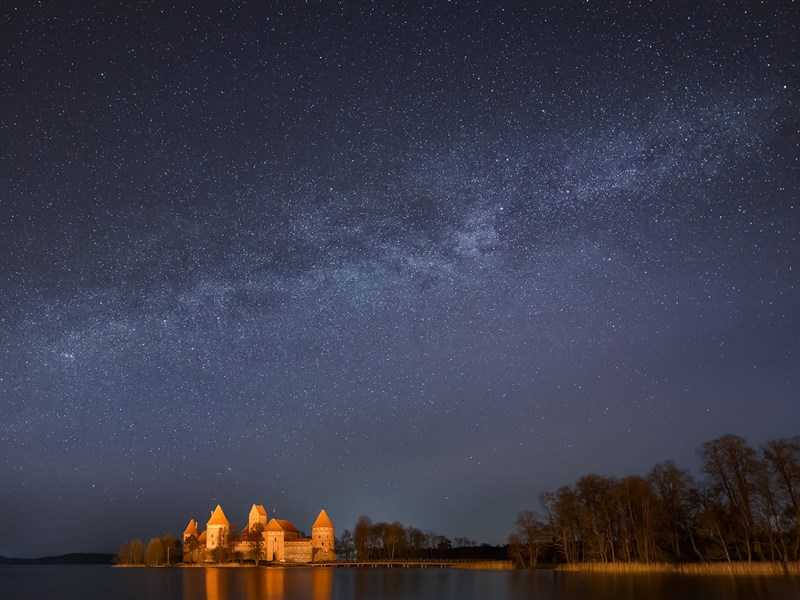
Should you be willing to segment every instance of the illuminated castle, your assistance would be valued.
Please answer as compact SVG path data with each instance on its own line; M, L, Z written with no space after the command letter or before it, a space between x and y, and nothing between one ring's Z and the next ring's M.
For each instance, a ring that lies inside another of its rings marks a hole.
M190 519L182 536L184 562L222 561L231 558L254 560L259 553L259 560L269 562L281 562L302 563L335 561L335 529L332 521L325 510L321 510L313 524L311 538L303 537L299 530L288 520L273 518L269 520L265 506L253 504L248 515L248 525L240 531L232 532L230 523L221 506L217 505L206 524L206 530L200 533L196 519Z

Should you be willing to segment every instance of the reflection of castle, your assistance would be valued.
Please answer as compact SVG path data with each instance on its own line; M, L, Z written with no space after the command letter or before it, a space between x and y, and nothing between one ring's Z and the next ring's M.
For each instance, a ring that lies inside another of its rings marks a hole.
M181 586L184 600L196 600L201 597L210 600L283 600L287 598L306 598L310 600L332 600L334 570L327 568L303 569L298 570L281 568L259 569L231 569L210 567L203 569L183 569Z
M219 504L211 514L204 532L200 533L196 519L190 519L183 534L184 562L219 561L226 559L231 552L238 558L255 559L256 553L260 553L260 560L271 562L282 562L305 563L331 561L335 560L335 529L332 521L323 508L312 525L312 538L305 538L290 521L274 518L270 520L263 505L252 504L249 514L247 527L238 532L232 532L230 523Z

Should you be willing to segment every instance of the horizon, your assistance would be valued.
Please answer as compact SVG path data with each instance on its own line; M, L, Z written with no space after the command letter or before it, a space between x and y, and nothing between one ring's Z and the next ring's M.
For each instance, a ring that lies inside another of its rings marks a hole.
M341 531L363 514L496 545L511 532L518 511L537 508L540 494L593 472L617 476L644 472L666 459L697 473L700 444L731 432L755 445L800 432L800 312L800 191L796 7L780 4L739 11L717 4L639 7L463 3L278 7L200 2L185 10L142 3L116 7L102 1L72 5L23 3L3 11L5 58L0 61L0 181L0 440L0 501L6 520L0 555L23 556L114 550L127 539L173 531L219 502L238 521L252 501L304 527L324 505Z
M116 554L118 546L133 539L139 539L145 542L151 538L170 534L179 539L183 530L190 519L196 519L201 531L217 505L221 506L230 522L232 532L247 525L249 507L260 502L254 499L245 509L226 509L223 501L215 500L207 511L209 517L205 519L194 514L187 516L184 523L175 530L169 529L158 530L151 528L146 533L132 535L130 539L120 540L116 547L111 548L75 550L57 553L26 556L4 554L0 551L0 557L14 559L37 559L79 554ZM336 519L332 517L336 531L337 539L346 529L352 533L357 520L362 516L369 517L374 523L399 521L405 526L415 527L427 532L443 535L452 541L460 537L471 538L462 532L447 532L438 530L434 527L426 527L391 516L378 517L364 512L357 514L350 525L339 526ZM688 467L669 458L653 464L639 472L610 474L602 471L595 471L577 474L581 476L596 475L613 479L620 479L627 476L645 476L657 464L673 463L690 474L701 488L705 485L706 476L701 469ZM509 528L495 540L472 539L477 545L504 546L508 544L508 537L518 513L509 515ZM287 519L297 526L301 533L308 534L311 527L305 528L300 521L266 507L269 518ZM518 510L532 510L540 515L544 513L540 497L532 503ZM563 486L571 486L575 483L573 479L541 492L552 492ZM769 440L763 440L761 444L753 444L750 440L744 439L756 450ZM319 510L325 510L330 516L330 510L324 506ZM318 513L314 513L309 522L312 523ZM696 454L700 454L701 447L698 446ZM793 435L788 437L796 438L800 436ZM737 435L729 433L724 435Z

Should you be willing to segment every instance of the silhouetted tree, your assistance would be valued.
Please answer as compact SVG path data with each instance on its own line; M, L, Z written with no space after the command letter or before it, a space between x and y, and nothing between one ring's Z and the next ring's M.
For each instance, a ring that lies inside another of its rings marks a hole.
M355 554L355 546L353 536L350 530L346 529L336 541L336 552L338 557L345 560L352 560Z
M211 551L211 557L214 562L219 564L228 562L231 557L231 553L228 547L222 546L218 546Z
M199 542L196 536L192 535L184 539L182 550L182 561L188 563L195 562L197 554L200 548Z
M788 439L781 439L768 442L763 449L763 454L766 471L771 483L771 488L774 499L777 524L778 528L785 531L785 560L800 561L800 436Z
M385 524L382 528L382 545L385 549L389 560L394 560L398 547L404 548L405 544L405 530L401 524L396 522Z
M264 527L262 523L255 523L246 533L246 538L252 545L254 562L258 566L260 563L261 558L264 551L264 539L263 535Z
M566 486L543 496L551 548L559 559L565 561L637 562L698 560L702 561L771 560L787 563L800 559L800 438L769 441L759 452L740 437L729 435L705 443L701 450L705 479L698 485L688 473L669 462L656 465L646 477L630 476L618 479L592 475L583 476L572 486ZM530 565L525 545L524 527L518 525L509 538L511 555L522 564Z
M354 540L356 552L358 560L367 560L370 556L370 550L372 531L373 526L371 520L367 517L363 515L358 518L354 531Z
M551 541L547 525L532 511L521 511L517 517L515 530L509 538L509 552L516 561L524 568L533 569L537 567L540 553L542 548Z
M161 541L164 551L164 559L166 564L173 564L178 562L181 558L180 542L171 534L166 534L161 537Z
M733 522L739 531L744 548L744 556L748 562L753 559L755 524L753 512L753 496L755 492L755 480L758 464L756 453L741 437L729 435L704 443L703 448L704 472L709 476L709 484L723 504L723 509L729 512Z

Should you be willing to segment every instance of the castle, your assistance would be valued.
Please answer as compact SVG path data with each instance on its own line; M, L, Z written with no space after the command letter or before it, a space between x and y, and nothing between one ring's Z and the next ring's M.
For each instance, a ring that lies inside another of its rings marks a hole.
M261 504L253 504L249 512L247 526L239 531L234 531L221 506L217 505L206 524L206 531L199 532L198 523L194 518L190 519L183 533L183 562L220 562L231 558L286 563L303 563L336 561L335 546L335 531L333 523L325 510L321 510L313 524L311 538L303 537L299 530L288 520L273 518L269 520L265 507Z

